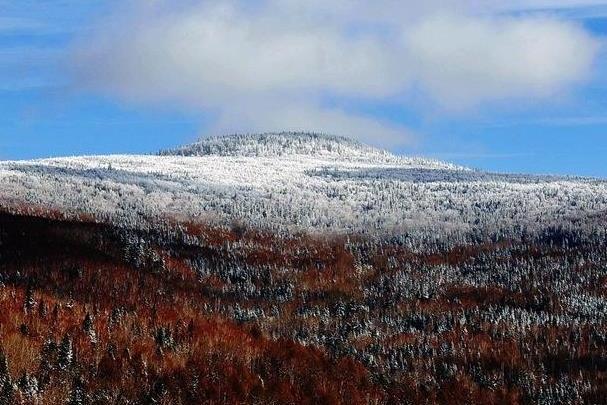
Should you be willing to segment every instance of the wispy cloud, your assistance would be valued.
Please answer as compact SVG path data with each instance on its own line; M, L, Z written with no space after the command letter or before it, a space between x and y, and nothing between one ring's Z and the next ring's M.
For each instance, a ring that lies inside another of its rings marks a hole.
M31 18L21 17L8 17L4 16L0 18L0 33L7 32L15 32L32 31L39 30L45 27L41 22Z
M112 18L100 21L92 36L84 37L73 53L73 70L78 86L134 102L169 103L216 113L217 120L213 130L322 129L384 144L410 140L412 136L408 129L351 113L338 106L326 108L322 100L327 95L349 100L377 101L398 98L413 92L422 92L435 108L465 112L481 104L523 100L547 100L590 78L600 42L578 25L555 17L530 15L503 15L504 11L557 7L557 1L519 1L506 8L499 2L396 1L388 0L369 1L271 0L252 2L232 0L218 1L153 1L134 1L120 8ZM568 8L592 4L570 1Z
M513 15L521 15L525 16L532 15L547 15L564 19L575 20L584 20L602 18L607 17L607 2L599 1L595 2L565 2L565 4L560 4L556 1L554 5L551 2L541 3L534 7L517 7L511 8L505 7L500 9L503 13L507 13Z
M511 159L524 158L537 155L535 153L530 152L510 153L493 153L489 152L485 153L484 152L478 153L470 153L464 152L460 153L454 152L432 152L425 155L427 156L445 160L454 159L478 160L489 159L493 160L498 159Z
M491 8L502 10L524 11L543 10L580 10L604 6L607 6L607 1L603 0L512 0L508 1L499 1L475 2L478 4L489 4Z
M524 126L560 127L573 127L596 126L607 125L607 115L583 115L579 116L540 117L524 120L517 119L506 121L498 121L484 124L483 126L489 128L498 128Z

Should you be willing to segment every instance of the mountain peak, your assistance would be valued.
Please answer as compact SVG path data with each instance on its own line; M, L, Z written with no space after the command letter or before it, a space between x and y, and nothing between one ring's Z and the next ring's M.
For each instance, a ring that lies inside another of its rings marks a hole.
M318 133L296 132L270 132L258 134L240 134L203 138L194 143L170 150L161 151L160 155L195 156L206 156L210 155L223 156L266 157L274 157L300 155L329 158L384 160L396 157L386 151L369 146L349 138Z

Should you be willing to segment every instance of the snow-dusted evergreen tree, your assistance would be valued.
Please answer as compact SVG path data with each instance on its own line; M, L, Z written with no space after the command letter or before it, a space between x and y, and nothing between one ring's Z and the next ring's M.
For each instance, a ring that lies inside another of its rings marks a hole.
M89 338L91 343L96 344L97 342L97 337L96 332L94 328L93 318L89 312L87 312L84 320L82 326L83 330L85 333Z
M74 357L72 339L66 334L62 339L60 344L58 348L57 363L58 369L64 371L69 370L73 363Z
M88 403L87 396L84 385L82 381L79 377L76 377L72 383L71 387L68 401L67 405L84 405Z
M45 301L41 299L38 305L38 317L42 319L46 318L48 311L47 305Z
M0 405L13 405L14 397L14 389L12 379L10 374L8 365L8 361L5 354L3 350L0 350Z
M28 284L25 291L24 299L23 308L26 313L31 313L36 304L33 287L31 283L28 283Z
M31 375L25 371L23 371L20 377L17 382L17 387L18 385L20 391L27 397L32 399L36 397L39 392L39 386L37 378L35 376Z

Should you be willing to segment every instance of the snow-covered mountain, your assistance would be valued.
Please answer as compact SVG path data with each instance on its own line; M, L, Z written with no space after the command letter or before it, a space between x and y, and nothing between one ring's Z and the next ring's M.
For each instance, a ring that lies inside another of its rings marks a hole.
M344 138L315 134L290 133L213 137L155 156L120 155L71 157L28 161L0 162L0 204L6 209L57 210L67 215L89 214L99 221L108 221L141 228L165 219L209 222L215 224L231 224L237 222L270 230L322 232L410 232L421 229L430 234L440 232L525 232L551 225L593 223L593 219L607 211L607 182L582 178L493 174L476 171L433 160L401 157Z
M170 150L161 151L159 155L170 156L225 156L248 157L272 157L305 156L323 159L346 161L357 161L371 163L391 163L431 168L455 169L460 167L447 163L421 158L407 158L395 155L383 150L361 143L349 138L315 133L287 132L285 133L238 134L227 136L204 138L194 143Z

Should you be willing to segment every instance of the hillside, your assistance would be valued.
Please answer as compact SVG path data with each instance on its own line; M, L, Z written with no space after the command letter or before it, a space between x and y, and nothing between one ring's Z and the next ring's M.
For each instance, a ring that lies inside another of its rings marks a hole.
M0 163L0 404L196 404L200 403L231 404L365 404L426 403L455 404L602 403L607 394L607 183L596 179L485 173L431 160L401 157L345 139L322 135L285 133L212 138L155 156L91 156Z
M101 222L146 228L177 217L220 225L231 225L235 220L249 226L279 232L343 233L347 232L381 234L401 232L405 229L425 237L437 228L466 237L473 233L520 233L523 227L530 232L541 231L541 227L584 222L607 209L607 182L592 179L492 174L475 171L432 160L400 157L342 138L311 134L286 133L211 138L158 156L90 156L0 163L0 201L4 207L34 206L61 211L62 215L75 216L85 214Z

